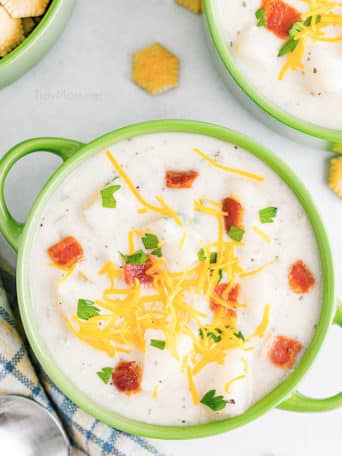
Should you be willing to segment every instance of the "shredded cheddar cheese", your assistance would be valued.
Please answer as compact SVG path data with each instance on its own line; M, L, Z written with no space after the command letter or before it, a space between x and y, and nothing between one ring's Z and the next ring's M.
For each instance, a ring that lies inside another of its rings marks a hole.
M269 235L268 235L263 231L259 228L255 226L252 227L253 231L261 237L266 243L270 244L272 241L272 240Z
M205 154L197 148L194 148L194 152L196 153L205 160L209 162L212 165L225 171L241 175L248 178L256 180L261 182L264 181L264 177L255 174L242 170L226 166L219 163Z

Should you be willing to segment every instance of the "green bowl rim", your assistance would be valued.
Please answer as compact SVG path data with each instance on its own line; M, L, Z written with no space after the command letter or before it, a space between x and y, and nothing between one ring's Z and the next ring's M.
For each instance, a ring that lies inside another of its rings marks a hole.
M214 435L233 429L250 422L276 406L290 395L313 363L326 335L333 318L334 306L334 271L329 242L321 220L309 193L291 169L270 151L242 134L216 125L196 121L180 120L160 120L136 124L118 129L96 139L83 147L51 176L36 199L28 217L19 250L18 263L17 283L19 306L22 319L27 336L33 350L48 375L61 391L82 409L106 424L132 434L161 439L188 439ZM322 294L322 310L315 334L310 345L296 368L283 383L241 415L233 418L210 423L183 427L177 426L164 426L145 423L127 418L98 405L71 383L68 378L55 364L39 334L30 297L29 275L30 269L30 253L41 213L50 198L64 180L68 176L82 163L107 147L132 137L165 132L193 133L213 137L236 145L248 151L272 168L290 187L302 205L307 214L315 234L321 260L323 293Z
M214 5L215 0L205 0L204 15L209 32L211 38L217 53L223 65L231 77L239 87L255 104L272 117L289 127L311 136L324 140L338 142L342 142L342 131L327 128L305 121L298 117L294 116L278 107L269 101L266 97L262 96L244 76L236 64L234 58L225 42L223 35L220 30L220 27L215 18Z
M50 25L51 21L53 21L55 14L55 12L62 0L52 0L52 1L47 10L44 14L41 20L32 31L17 47L4 57L0 59L0 69L6 65L15 61L20 58L22 54L26 52L28 48L34 46L41 37L44 32Z

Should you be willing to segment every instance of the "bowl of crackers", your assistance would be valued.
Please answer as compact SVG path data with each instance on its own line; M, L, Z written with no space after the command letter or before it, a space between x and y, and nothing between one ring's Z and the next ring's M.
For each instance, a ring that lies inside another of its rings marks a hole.
M20 77L39 62L39 61L49 50L61 34L73 10L76 0L0 0L0 89L11 83Z

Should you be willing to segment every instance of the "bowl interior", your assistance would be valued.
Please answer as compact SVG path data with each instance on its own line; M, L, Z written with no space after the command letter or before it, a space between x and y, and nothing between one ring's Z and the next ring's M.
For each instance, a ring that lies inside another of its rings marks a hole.
M53 382L74 402L91 415L116 428L131 433L161 439L187 439L213 435L238 427L255 419L281 402L293 390L312 364L318 351L322 344L333 317L334 305L334 275L330 249L326 234L317 211L308 192L296 176L285 164L269 151L239 133L218 126L192 121L170 120L148 122L123 128L108 134L90 143L84 147L56 171L46 184L36 200L28 218L19 251L18 266L18 294L20 310L25 330L31 345L38 359ZM41 214L50 198L66 178L85 161L105 148L132 137L161 132L176 132L202 134L234 144L246 150L266 163L282 178L293 191L305 210L313 228L316 238L321 260L323 292L322 301L322 309L318 326L312 341L294 372L281 384L265 397L250 408L243 414L233 418L211 423L184 427L154 425L136 421L121 416L98 405L72 384L68 378L54 362L53 357L48 351L39 333L33 305L30 298L30 256L34 238Z
M320 139L335 142L342 142L342 132L340 131L326 128L310 123L290 114L276 105L272 103L257 90L253 86L243 72L239 68L235 61L234 57L230 51L216 17L215 6L215 0L205 0L205 18L209 32L210 37L221 62L228 73L238 86L254 103L271 116L287 126L301 132Z

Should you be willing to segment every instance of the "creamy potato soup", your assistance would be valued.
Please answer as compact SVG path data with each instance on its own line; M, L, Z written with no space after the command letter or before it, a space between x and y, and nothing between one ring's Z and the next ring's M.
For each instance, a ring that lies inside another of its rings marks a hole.
M261 95L265 96L269 101L297 117L321 126L333 129L342 130L342 1L330 2L326 0L229 0L214 0L215 16L228 47L242 73Z
M311 340L320 314L321 296L320 262L315 237L305 212L288 186L261 161L238 147L206 136L177 133L163 133L138 137L116 144L93 157L71 174L49 202L40 220L31 258L31 293L41 334L55 362L78 388L99 404L123 415L150 423L185 425L207 422L240 414L282 382L295 367Z

